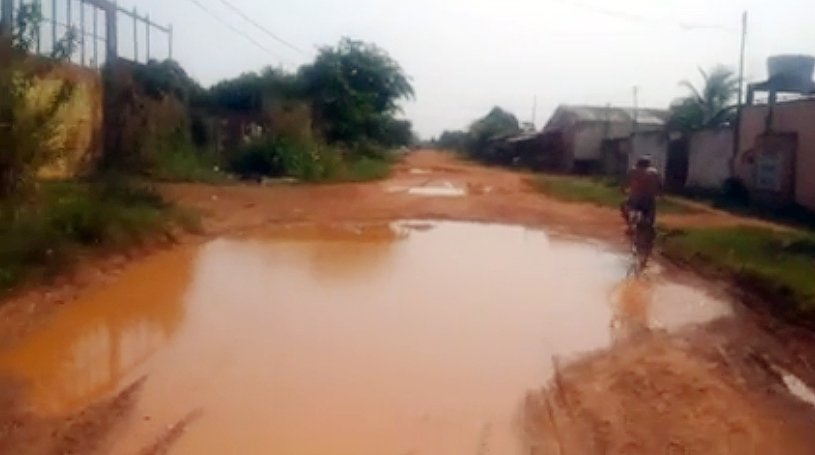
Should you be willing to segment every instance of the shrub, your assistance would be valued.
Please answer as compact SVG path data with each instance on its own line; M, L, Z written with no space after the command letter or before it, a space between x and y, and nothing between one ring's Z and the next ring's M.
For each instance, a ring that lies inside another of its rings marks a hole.
M24 205L11 206L7 203L0 208L0 290L6 290L36 271L54 272L67 263L77 248L98 245L121 246L141 242L149 236L157 234L169 234L169 230L177 225L191 230L195 227L188 216L172 209L157 193L146 187L123 183L116 180L111 179L90 183L50 183L41 187L39 192Z
M264 137L253 141L244 146L229 163L229 169L245 178L265 176L278 177L284 176L297 178L306 181L316 181L332 179L340 174L343 166L341 152L326 145L308 141L300 141L293 139L275 139Z

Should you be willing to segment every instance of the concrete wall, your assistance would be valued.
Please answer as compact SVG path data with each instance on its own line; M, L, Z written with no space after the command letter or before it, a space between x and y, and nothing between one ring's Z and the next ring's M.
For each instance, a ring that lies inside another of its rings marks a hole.
M99 72L73 65L66 64L53 69L42 76L39 83L34 86L29 94L30 109L36 110L44 108L55 92L66 82L75 84L71 99L59 112L57 116L58 125L51 140L64 149L63 157L39 170L42 178L70 178L87 171L100 150L102 130L102 84Z
M706 130L695 133L690 136L688 149L689 155L688 177L686 183L688 187L708 189L721 189L725 180L730 177L730 168L729 163L733 150L734 133L732 129L717 129L713 130Z
M796 133L798 137L798 145L794 164L795 168L794 177L794 191L796 202L810 209L815 210L815 155L815 100L802 100L777 104L774 109L774 117L772 125L773 131L779 133ZM768 107L763 106L746 106L743 111L740 135L740 149L736 164L737 175L749 185L754 185L753 170L754 162L745 158L749 155L749 151L756 145L756 138L764 132Z
M622 138L629 136L631 133L631 123L601 123L593 122L577 124L574 129L574 159L579 160L600 160L602 157L601 149L603 140L607 139Z
M650 156L654 167L659 171L661 175L665 175L667 158L668 141L666 135L661 132L646 132L642 133L638 133L632 138L631 152L629 156L629 167L633 167L639 158L646 155Z

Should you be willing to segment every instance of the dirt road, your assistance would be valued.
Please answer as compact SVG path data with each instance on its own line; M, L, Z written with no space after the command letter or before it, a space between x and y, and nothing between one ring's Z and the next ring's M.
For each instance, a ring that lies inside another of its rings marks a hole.
M6 377L0 398L0 454L185 454L270 452L371 453L472 453L524 451L537 454L769 453L815 454L815 414L807 384L815 385L810 336L792 330L768 331L720 285L667 266L640 283L617 283L621 227L616 210L554 201L532 191L526 175L464 163L434 151L410 154L388 181L353 185L169 186L165 192L177 202L207 213L203 235L187 237L170 249L151 248L133 255L91 262L53 288L27 291L0 308L0 372ZM694 213L663 217L670 226L767 224L702 208ZM399 220L475 221L546 228L547 235L517 229L412 223L395 230L387 223ZM588 237L602 243L569 242ZM606 288L617 291L609 304Z

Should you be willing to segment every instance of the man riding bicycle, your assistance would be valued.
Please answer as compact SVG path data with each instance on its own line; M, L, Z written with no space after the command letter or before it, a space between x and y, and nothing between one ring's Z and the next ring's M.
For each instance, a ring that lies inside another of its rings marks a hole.
M635 166L629 173L625 184L622 190L628 194L627 200L621 205L621 213L628 227L626 232L631 235L631 226L628 226L628 215L630 210L637 210L641 211L649 226L653 228L655 224L656 212L656 199L662 189L662 180L660 174L652 165L650 157L644 156L638 159Z

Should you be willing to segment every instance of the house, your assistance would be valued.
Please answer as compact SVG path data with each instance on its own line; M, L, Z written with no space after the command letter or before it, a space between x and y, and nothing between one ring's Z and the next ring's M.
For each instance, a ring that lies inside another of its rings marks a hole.
M657 134L663 131L669 115L667 110L644 108L631 108L561 105L555 111L543 130L543 134L559 134L565 154L565 170L573 172L598 172L602 170L607 159L603 155L603 141L613 141L632 137L633 133L654 133L653 136L644 137L634 141L632 150L636 151L639 142L649 147L657 141Z
M777 205L799 204L815 211L815 175L812 171L815 167L815 99L804 99L780 103L773 106L765 105L752 105L744 107L741 115L740 146L735 165L736 175L753 192L753 199Z
M747 105L742 108L738 133L739 147L733 165L735 174L748 188L752 200L776 206L796 204L815 210L815 157L815 83L812 78L815 62L813 57L792 55L770 57L767 63L769 78L766 82L751 84L748 88ZM755 104L755 92L768 92L766 104ZM779 102L777 94L795 94L797 99Z

